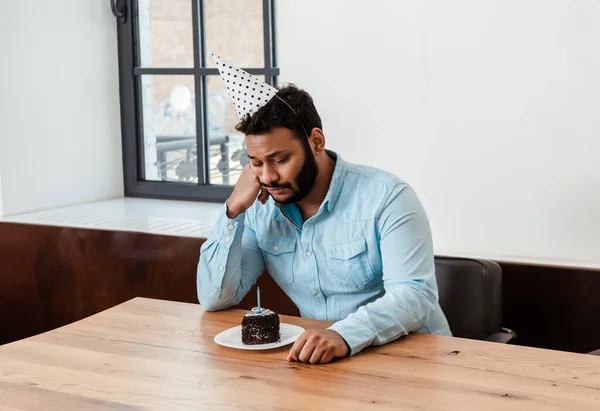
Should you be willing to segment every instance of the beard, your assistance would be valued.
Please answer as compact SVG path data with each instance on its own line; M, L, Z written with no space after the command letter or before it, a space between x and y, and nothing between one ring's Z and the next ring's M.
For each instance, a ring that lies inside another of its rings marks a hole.
M287 188L292 190L292 194L287 198L280 201L276 200L279 204L289 204L298 202L304 199L311 191L315 183L319 170L315 157L307 141L305 141L304 150L305 157L301 168L297 176L295 177L293 185L288 183L279 183L275 182L268 186L261 184L262 187L281 188Z

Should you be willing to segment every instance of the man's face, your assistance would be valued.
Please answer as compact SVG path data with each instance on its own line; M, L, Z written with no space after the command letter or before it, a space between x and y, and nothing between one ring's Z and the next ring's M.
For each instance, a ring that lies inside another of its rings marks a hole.
M245 137L246 146L252 170L259 179L262 188L269 192L276 202L285 204L297 202L303 199L311 190L315 182L318 172L318 165L307 141L305 144L295 137L292 131L286 128L275 128L269 133L257 135L249 135Z

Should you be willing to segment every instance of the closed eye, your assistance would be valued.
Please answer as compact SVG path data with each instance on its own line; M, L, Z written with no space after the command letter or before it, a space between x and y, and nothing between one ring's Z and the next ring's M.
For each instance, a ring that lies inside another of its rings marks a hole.
M277 164L281 164L285 163L288 159L288 156L286 156L281 159L274 162Z

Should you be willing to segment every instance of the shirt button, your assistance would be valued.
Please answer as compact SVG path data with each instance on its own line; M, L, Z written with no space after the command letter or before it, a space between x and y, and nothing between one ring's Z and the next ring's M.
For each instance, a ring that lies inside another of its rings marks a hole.
M231 224L228 226L229 230L233 230L234 228L235 227Z
M312 255L312 254L310 251L306 253L306 256L310 258Z
M219 271L223 271L223 266L219 266L218 269Z
M227 242L228 242L232 239L230 237L226 237L225 240Z
M276 245L276 246L273 247L273 250L276 251L280 248Z
M347 257L349 254L349 253L346 249L345 254Z
M317 296L319 293L319 291L315 290L313 291L313 295Z

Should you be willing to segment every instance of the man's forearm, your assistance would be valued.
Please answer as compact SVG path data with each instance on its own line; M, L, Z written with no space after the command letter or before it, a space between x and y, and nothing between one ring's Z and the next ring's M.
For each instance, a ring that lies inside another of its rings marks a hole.
M412 332L419 331L424 325L426 319L437 300L435 294L424 284L416 282L412 284L405 283L387 291L385 295L374 302L359 308L356 313L350 315L346 318L333 324L329 329L337 332L344 338L350 347L352 356L366 347L372 345L381 345L395 340Z
M245 210L242 208L236 208L235 204L234 206L229 204L229 200L227 200L225 204L226 214L229 219L234 220L238 218Z
M222 310L239 303L252 286L264 268L262 256L256 244L256 240L253 230L249 227L245 227L245 212L232 219L228 218L225 206L215 225L215 228L201 248L197 277L197 290L199 302L208 310Z
M214 232L209 236L201 248L197 277L197 289L199 302L208 310L218 310L227 308L232 305L236 304L235 298L239 287L241 272L240 268L241 262L240 254L242 237L244 228L242 218L236 219L227 219L222 217L217 221Z

